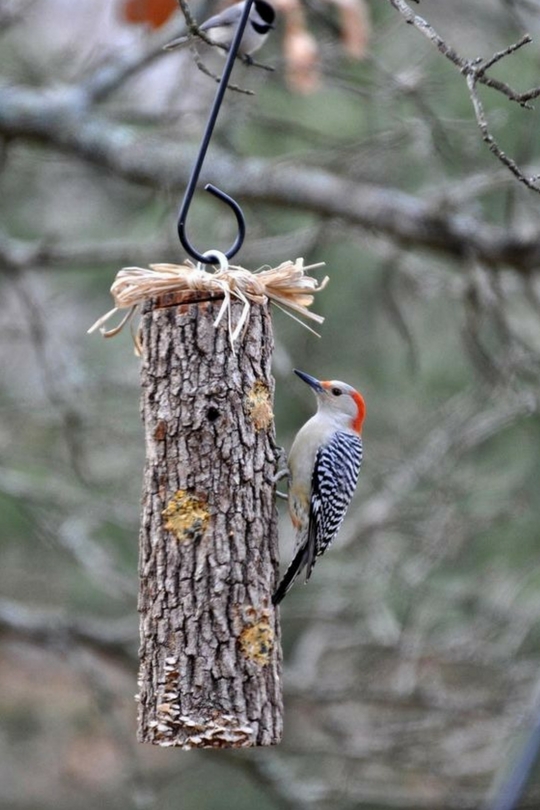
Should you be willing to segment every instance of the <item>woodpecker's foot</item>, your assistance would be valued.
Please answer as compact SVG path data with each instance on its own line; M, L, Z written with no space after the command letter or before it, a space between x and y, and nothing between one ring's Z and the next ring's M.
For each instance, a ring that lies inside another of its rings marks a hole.
M287 467L285 467L272 476L271 479L272 483L277 483L284 478L289 476L289 471Z
M271 481L274 485L284 478L288 478L290 474L288 468L286 467L280 470L275 474L271 477ZM276 489L276 497L280 498L284 500L288 500L288 495L285 493L283 493Z

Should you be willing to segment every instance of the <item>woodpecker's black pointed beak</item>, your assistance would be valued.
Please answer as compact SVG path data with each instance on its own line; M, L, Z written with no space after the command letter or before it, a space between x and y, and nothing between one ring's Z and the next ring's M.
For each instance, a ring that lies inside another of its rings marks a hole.
M311 387L314 391L321 394L324 390L319 380L299 370L294 369L294 373L298 376Z

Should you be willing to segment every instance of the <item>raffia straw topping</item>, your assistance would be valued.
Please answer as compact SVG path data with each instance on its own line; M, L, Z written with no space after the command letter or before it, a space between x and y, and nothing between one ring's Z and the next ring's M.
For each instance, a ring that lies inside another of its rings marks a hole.
M118 334L144 301L166 293L189 291L203 291L223 295L224 299L214 325L218 326L222 319L227 315L230 340L232 346L241 333L249 317L251 303L262 304L268 299L296 320L293 311L304 317L321 324L325 319L308 309L313 302L315 293L324 289L329 280L326 276L320 283L306 272L325 265L321 263L305 266L302 257L293 261L286 261L275 268L263 267L253 272L239 266L229 266L214 273L210 273L197 267L187 259L183 265L165 264L151 264L149 268L127 267L119 271L111 287L115 307L100 318L89 328L88 333L99 330L104 337L109 338ZM242 314L233 329L231 319L231 302L235 298L243 303ZM116 327L106 329L104 324L121 309L129 310ZM308 325L300 321L307 328L313 331Z

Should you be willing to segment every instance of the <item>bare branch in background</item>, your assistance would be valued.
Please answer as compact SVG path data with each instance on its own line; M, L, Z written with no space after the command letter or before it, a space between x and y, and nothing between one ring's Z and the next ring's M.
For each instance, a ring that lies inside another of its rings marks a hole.
M533 191L540 192L540 186L537 185L538 177L527 178L515 162L500 147L494 137L489 130L483 106L477 93L476 86L479 78L477 74L473 73L469 73L466 78L477 122L482 134L482 138L488 145L490 150L514 175L518 180Z
M227 52L227 46L213 40L199 26L196 21L186 0L178 0L186 21L188 31L191 37L198 38L208 45L213 47L217 47L223 51ZM271 66L265 65L239 54L236 59L250 66L256 67L271 72L274 70ZM237 89L233 85L228 89ZM213 77L213 74L209 72L207 75Z
M497 159L507 167L521 183L532 190L540 193L537 177L527 178L514 160L503 151L489 129L484 110L478 95L476 87L479 83L497 91L523 107L530 109L528 102L540 96L540 86L519 94L507 84L486 75L486 71L504 58L516 52L523 46L532 42L531 37L527 34L517 42L494 54L487 60L480 59L468 60L460 56L435 30L431 25L413 11L404 0L389 0L392 6L403 16L407 23L424 35L445 57L455 65L466 78L476 119L484 140Z
M351 224L380 231L401 245L435 249L455 258L473 254L488 267L509 264L516 270L525 274L536 271L540 264L540 237L504 227L488 224L471 216L433 209L433 204L401 191L356 181L319 169L256 159L236 158L233 162L223 154L214 156L214 173L231 194L249 201L300 209L326 216L340 217ZM13 87L0 91L0 133L7 137L44 143L96 165L106 167L125 179L160 189L182 186L188 181L192 152L155 137L144 141L139 133L90 112L81 114L88 104L87 93L76 88L67 88L57 93L55 98L37 91Z
M350 545L357 542L359 536L364 536L388 526L403 516L402 509L407 499L423 481L429 481L432 486L447 475L448 465L454 464L463 453L470 451L518 419L529 416L538 411L539 404L533 392L525 389L518 394L511 391L493 387L488 398L498 404L490 411L486 410L479 415L477 411L477 393L460 395L446 404L445 408L437 411L437 425L430 430L428 425L423 425L421 442L416 436L414 442L415 453L404 452L402 461L385 479L377 493L365 500L356 520L349 522L346 538L340 539L340 545Z
M194 46L191 49L192 56L197 67L203 74L214 80L218 85L221 80L221 76L214 73L204 64ZM227 89L250 96L254 96L255 95L254 91L241 87L235 84L229 83Z
M59 238L52 237L30 242L8 237L0 232L0 268L7 274L24 269L51 268L70 270L74 267L85 265L95 267L105 265L107 271L120 265L140 263L149 264L159 257L178 250L177 245L165 239L146 240L140 243L135 242L131 239L118 239L85 243L81 242L67 243Z
M85 618L81 619L67 618L57 611L52 611L42 606L30 608L23 604L7 600L0 600L0 633L4 634L8 633L39 644L52 645L58 648L68 650L73 643L89 647L95 652L104 653L120 659L131 667L136 665L136 652L138 640L136 619L132 616L127 619L108 619L106 623L97 618Z

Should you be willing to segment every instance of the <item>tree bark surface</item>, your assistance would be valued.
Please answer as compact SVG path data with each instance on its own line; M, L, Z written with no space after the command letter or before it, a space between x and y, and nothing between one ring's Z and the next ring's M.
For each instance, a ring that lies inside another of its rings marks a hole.
M270 602L278 571L277 519L273 476L276 466L272 405L273 385L270 369L273 344L271 320L266 306L253 305L245 332L231 349L226 316L216 329L213 324L223 301L209 301L162 307L163 301L150 302L142 319L142 412L145 429L146 449L140 540L140 648L138 740L164 746L197 747L238 747L275 744L280 740L282 727L281 654L278 620ZM240 316L242 304L232 303L232 324Z

